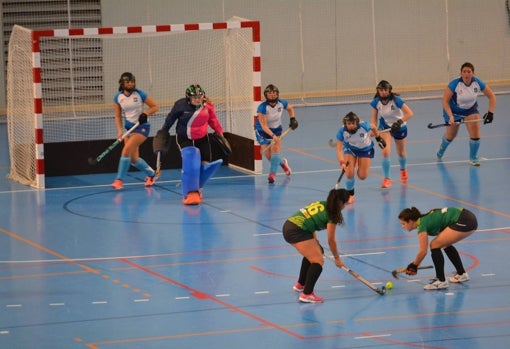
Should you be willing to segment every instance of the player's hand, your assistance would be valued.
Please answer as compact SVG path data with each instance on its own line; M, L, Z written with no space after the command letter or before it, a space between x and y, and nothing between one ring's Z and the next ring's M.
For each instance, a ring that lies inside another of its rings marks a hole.
M297 129L298 127L298 123L296 119L294 118L296 117L292 117L291 119L290 117L290 122L289 127L293 130Z
M386 143L384 139L380 136L379 136L375 137L375 138L380 148L383 149L386 147Z
M147 122L148 118L147 114L145 113L143 113L139 115L138 120L139 124L141 125Z
M493 122L493 120L494 116L492 112L487 112L484 116L483 118L484 122L484 124L489 124Z
M406 273L408 275L416 275L418 271L418 266L412 262L407 266Z
M394 132L398 132L401 128L402 123L403 125L403 120L401 119L399 119L391 125L391 131Z

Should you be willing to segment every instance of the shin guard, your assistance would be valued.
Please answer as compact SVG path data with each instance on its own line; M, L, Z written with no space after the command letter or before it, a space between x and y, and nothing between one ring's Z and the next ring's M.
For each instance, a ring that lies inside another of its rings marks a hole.
M200 150L195 147L191 146L187 147L181 149L182 163L181 179L182 183L182 193L184 198L190 192L199 190L200 171L200 167L201 159Z
M201 164L200 169L200 173L199 188L203 188L206 183L214 174L219 168L222 164L223 162L222 158L217 160L209 163Z

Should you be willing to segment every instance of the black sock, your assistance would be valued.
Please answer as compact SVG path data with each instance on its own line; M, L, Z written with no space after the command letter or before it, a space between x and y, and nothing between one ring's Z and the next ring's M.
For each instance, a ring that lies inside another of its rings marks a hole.
M314 289L314 287L323 269L321 265L317 263L312 263L308 269L308 273L306 278L305 287L303 293L305 294L309 294L313 293Z
M310 265L311 265L307 258L302 257L304 258L302 260L300 272L298 280L299 283L304 286L305 285L306 279Z
M454 266L456 270L457 274L461 275L465 273L465 269L464 269L462 261L458 252L455 247L452 245L450 246L444 249L444 250L447 256Z
M443 282L446 280L444 270L444 257L440 248L434 248L436 249L431 249L431 255L433 263L435 268L436 274L437 279Z

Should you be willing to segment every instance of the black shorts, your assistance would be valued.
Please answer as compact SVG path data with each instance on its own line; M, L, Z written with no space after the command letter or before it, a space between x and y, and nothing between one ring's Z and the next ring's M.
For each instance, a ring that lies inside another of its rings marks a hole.
M469 232L477 229L478 225L476 216L470 211L466 209L463 209L456 223L450 225L449 228L456 231L463 232Z
M285 241L291 244L294 244L303 241L309 240L314 238L313 233L305 231L293 223L287 220L284 224L282 230Z

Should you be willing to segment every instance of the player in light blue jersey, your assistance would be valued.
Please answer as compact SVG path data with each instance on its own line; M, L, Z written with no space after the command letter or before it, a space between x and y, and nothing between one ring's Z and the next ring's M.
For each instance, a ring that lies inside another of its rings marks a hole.
M391 138L394 138L396 151L400 167L400 180L405 183L408 179L406 146L407 140L407 122L414 114L410 107L400 98L398 93L392 91L392 86L387 80L381 80L376 88L376 93L371 103L372 111L372 118L371 125L378 135L385 140L387 146L382 151L382 168L384 177L381 187L386 188L391 187L390 167L391 167L390 153L391 147ZM379 133L378 131L390 129L386 132Z
M153 99L145 92L136 88L136 83L134 75L129 72L124 72L119 79L119 88L114 97L115 122L118 134L118 139L120 139L123 133L123 128L128 129L132 128L138 121L139 125L126 139L125 137L120 160L119 160L117 176L111 186L118 190L123 188L123 180L131 165L146 174L145 182L145 186L153 186L155 171L148 165L146 161L139 156L139 147L147 138L150 132L150 123L148 123L148 116L157 112L159 108ZM145 105L149 108L144 111Z
M279 165L280 165L287 176L291 176L291 168L289 167L287 159L281 157L281 142L280 137L282 134L282 115L284 110L287 110L290 120L289 127L293 130L298 127L298 123L296 119L293 106L283 99L279 98L279 90L274 84L269 84L264 91L264 96L266 100L260 104L257 109L257 118L255 124L255 134L257 141L260 145L262 154L270 161L270 167L268 179L268 183L274 183ZM271 148L266 150L270 145L272 141L274 143Z
M374 156L374 144L371 138L374 134L370 125L366 122L361 120L355 113L351 111L342 120L343 125L338 131L336 136L337 142L336 152L339 163L342 169L345 170L346 182L345 186L350 195L348 203L352 204L354 201L354 194L355 174L361 181L368 177L371 161ZM384 149L385 145L385 141L381 138L377 136L377 141L380 147ZM355 172L357 166L357 172Z
M450 124L447 128L440 145L437 155L438 160L441 160L446 149L456 136L461 122L465 122L466 128L470 137L469 150L470 164L473 166L480 166L480 162L478 156L478 152L480 145L480 123L475 121L480 119L480 115L478 108L477 97L481 92L489 99L488 111L483 118L484 124L492 123L493 119L493 115L496 105L496 96L488 85L483 81L474 75L475 70L473 64L466 62L461 66L460 77L452 80L445 89L442 100L443 110L443 115L445 122Z

